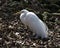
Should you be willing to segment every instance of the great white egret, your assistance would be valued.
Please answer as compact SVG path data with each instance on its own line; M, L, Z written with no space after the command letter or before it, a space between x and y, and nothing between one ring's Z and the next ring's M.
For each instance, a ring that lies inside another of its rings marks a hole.
M36 38L40 38L38 37L44 38L48 38L48 28L46 24L40 19L38 17L35 13L31 12L27 11L29 10L24 9L20 11L21 15L20 16L21 21L24 25L29 27L31 31L36 33Z

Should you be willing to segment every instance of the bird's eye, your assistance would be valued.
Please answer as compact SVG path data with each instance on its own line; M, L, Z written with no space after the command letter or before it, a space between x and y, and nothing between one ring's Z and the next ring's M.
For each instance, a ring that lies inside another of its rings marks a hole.
M21 11L21 13L24 13L24 11Z

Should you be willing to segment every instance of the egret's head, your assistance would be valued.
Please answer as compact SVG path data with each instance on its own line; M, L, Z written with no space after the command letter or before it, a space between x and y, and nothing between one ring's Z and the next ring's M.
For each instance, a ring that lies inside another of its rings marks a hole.
M25 13L30 12L28 10L25 9L21 10L20 14L21 13Z
M30 12L28 10L24 9L18 12L13 14L13 15L17 15L20 14Z

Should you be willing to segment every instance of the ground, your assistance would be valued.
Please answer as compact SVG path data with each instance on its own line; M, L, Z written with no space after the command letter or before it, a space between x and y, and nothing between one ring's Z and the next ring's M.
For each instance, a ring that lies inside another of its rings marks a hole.
M22 1L18 0L1 0L0 3L0 48L60 48L60 15L53 15L47 14L47 16L41 15L45 13L43 12L54 13L60 13L60 1L54 1L56 0L51 1L45 0L47 1L41 0L42 1L38 0L31 0L33 1L29 0L22 0L24 1L20 0ZM12 15L15 13L23 9L28 9L26 10L32 11L38 15L38 17L46 23L49 29L49 38L51 38L47 41L44 41L40 39L32 39L33 34L32 30L31 32L30 29L25 27L20 20L19 15Z

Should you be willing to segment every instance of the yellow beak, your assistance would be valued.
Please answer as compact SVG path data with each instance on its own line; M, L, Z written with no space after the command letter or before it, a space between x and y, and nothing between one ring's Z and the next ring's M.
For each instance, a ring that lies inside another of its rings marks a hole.
M13 14L14 15L18 15L22 13L20 11Z

